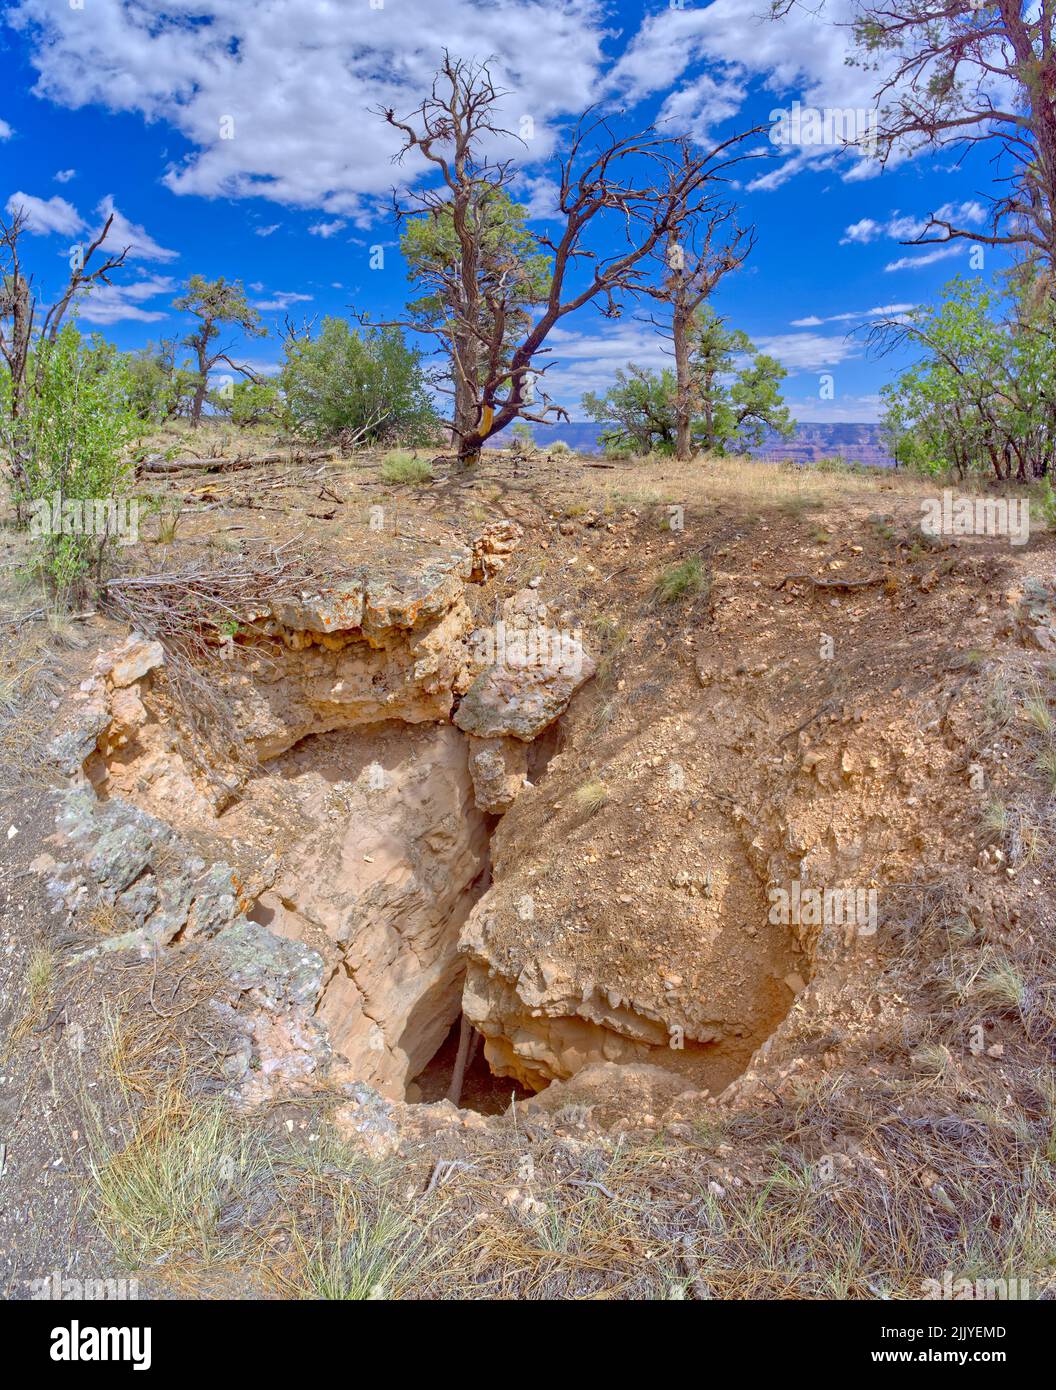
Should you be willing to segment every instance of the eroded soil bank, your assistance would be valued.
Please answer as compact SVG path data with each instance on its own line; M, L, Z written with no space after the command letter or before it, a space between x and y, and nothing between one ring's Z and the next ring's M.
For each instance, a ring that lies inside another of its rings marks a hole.
M764 861L753 849L745 810L689 816L690 833L665 846L666 837L602 828L606 786L596 807L575 792L566 808L548 794L569 702L597 671L579 633L554 627L537 583L501 599L501 618L490 628L475 627L465 596L468 583L495 584L520 530L501 525L479 535L468 551L416 564L381 555L366 572L333 592L273 603L231 648L215 679L248 756L241 765L202 767L186 755L164 698L165 660L161 645L136 636L98 657L58 745L79 792L69 801L65 824L89 872L54 879L68 901L94 880L131 930L125 942L146 951L217 933L230 926L189 887L186 921L162 902L164 871L153 855L126 857L128 839L106 829L111 806L126 804L166 825L217 887L229 874L231 911L282 940L302 944L318 960L319 990L303 1025L289 1021L270 1041L277 1053L254 1070L290 1072L292 1051L310 1052L391 1099L404 1099L464 1011L493 1074L535 1092L594 1063L659 1062L695 1087L716 1091L739 1073L802 989L801 949L787 925L769 922ZM657 761L660 796L669 811L716 750L686 746ZM659 856L677 911L663 942L649 927L656 910L640 882L640 866ZM572 888L565 875L580 860L603 865L590 892ZM158 838L145 818L137 826L143 845Z
M232 731L226 745L195 737L168 653L148 635L95 630L56 699L48 828L28 870L56 916L61 983L91 976L101 992L142 970L148 1021L194 1039L179 1002L190 986L223 1034L221 1092L243 1116L318 1102L348 1142L411 1165L420 1202L462 1191L466 1173L493 1172L499 1224L531 1233L569 1181L607 1203L620 1185L621 1135L659 1154L674 1221L700 1197L712 1230L738 1191L775 1193L772 1155L802 1167L799 1194L823 1193L822 1166L860 1216L880 1263L898 1264L881 1219L896 1198L927 1237L905 1270L953 1261L960 1229L1044 1233L1037 1185L997 1176L1022 1170L1000 1108L1012 1096L1020 1138L1052 1123L1039 1078L1051 1059L1050 788L1043 784L1056 631L1056 587L1047 535L1015 554L993 541L923 539L913 492L849 481L838 496L774 470L765 498L748 485L687 494L687 532L664 530L664 496L517 494L517 521L445 516L429 526L464 542L400 533L375 544L369 559L336 561L331 585L262 601L207 669ZM443 1101L463 1011L480 1040L461 1111ZM812 891L875 905L862 917L803 908ZM655 580L690 560L700 581L666 604ZM510 661L510 633L558 655L548 667ZM950 1128L973 1155L973 1181L959 1179ZM70 995L60 1026L90 1028ZM681 1249L676 1228L644 1240Z

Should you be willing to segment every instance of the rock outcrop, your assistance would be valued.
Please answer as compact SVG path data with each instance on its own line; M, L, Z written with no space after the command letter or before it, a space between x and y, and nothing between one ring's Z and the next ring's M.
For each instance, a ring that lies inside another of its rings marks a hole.
M180 752L177 709L164 694L165 655L160 643L137 636L98 659L52 749L52 761L81 787L68 837L92 839L85 878L129 927L118 941L141 950L222 936L228 970L249 981L254 940L293 953L285 966L295 974L299 951L313 966L297 994L298 1022L287 1027L294 1053L312 1049L304 1020L323 1030L342 1074L396 1099L432 1058L461 1011L465 961L458 949L459 935L488 880L490 817L503 814L528 784L528 744L556 720L594 668L577 635L554 629L534 589L508 597L496 627L475 629L464 586L499 573L521 532L500 522L463 551L379 560L327 590L274 600L258 611L215 674L228 717L252 755L250 772L214 766L206 779ZM182 861L179 870L162 877L151 865L159 852ZM96 791L106 797L105 830L92 809ZM257 1039L261 1047L276 1036L272 1020Z
M409 730L391 726L360 743L360 758L371 755L365 775L347 782L333 734L316 749L283 760L279 770L314 826L282 856L272 887L259 897L256 911L272 932L310 944L327 962L316 1015L326 1025L334 1051L354 1076L396 1099L436 1052L461 1009L463 963L457 951L458 934L479 892L488 857L488 832L484 816L475 806L465 741L450 724ZM341 790L341 813L330 821L319 799L328 775Z
M524 589L505 600L502 619L494 627L477 630L472 639L474 665L481 668L462 699L454 719L459 728L479 739L513 738L530 743L562 714L576 690L595 673L595 664L584 649L580 635L550 626L546 608L532 589Z

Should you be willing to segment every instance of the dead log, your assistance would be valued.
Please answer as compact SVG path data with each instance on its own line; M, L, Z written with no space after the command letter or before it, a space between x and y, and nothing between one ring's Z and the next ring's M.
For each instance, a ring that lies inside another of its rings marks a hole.
M786 576L774 587L776 591L781 591L787 584L803 582L823 591L850 591L882 584L886 581L886 576L881 574L858 579L819 579L805 572L797 572Z
M292 464L309 463L333 457L333 448L311 451L285 451L256 456L228 458L192 458L166 459L160 456L148 457L137 466L141 472L160 474L182 471L230 471L258 466L288 463Z

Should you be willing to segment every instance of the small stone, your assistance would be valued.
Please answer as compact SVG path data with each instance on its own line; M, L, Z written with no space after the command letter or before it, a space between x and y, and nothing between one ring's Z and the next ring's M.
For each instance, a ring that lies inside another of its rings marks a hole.
M132 645L115 664L110 673L111 682L118 688L126 687L141 679L152 670L164 664L164 651L159 641L138 641L131 639Z

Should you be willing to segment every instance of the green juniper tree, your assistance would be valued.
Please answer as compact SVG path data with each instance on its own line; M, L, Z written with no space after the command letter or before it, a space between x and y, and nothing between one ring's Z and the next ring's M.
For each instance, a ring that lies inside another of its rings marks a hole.
M769 431L788 436L795 428L779 391L786 371L774 358L756 353L746 333L731 329L705 304L696 310L689 339L689 364L692 375L694 411L689 424L694 445L707 453L722 454L757 446ZM678 453L681 404L685 397L676 373L666 369L660 372L630 364L626 371L617 370L615 383L605 394L587 393L581 401L586 415L605 427L599 436L605 447L642 453ZM739 368L737 358L747 359Z
M218 363L223 363L247 377L253 378L255 373L231 360L229 349L215 346L223 325L232 325L249 337L265 337L266 333L258 312L250 305L240 282L228 282L222 277L210 282L200 275L193 275L187 284L185 293L174 301L173 307L190 314L198 320L198 327L184 338L183 343L194 352L196 360L196 378L190 413L192 427L198 427L209 389L209 376Z

